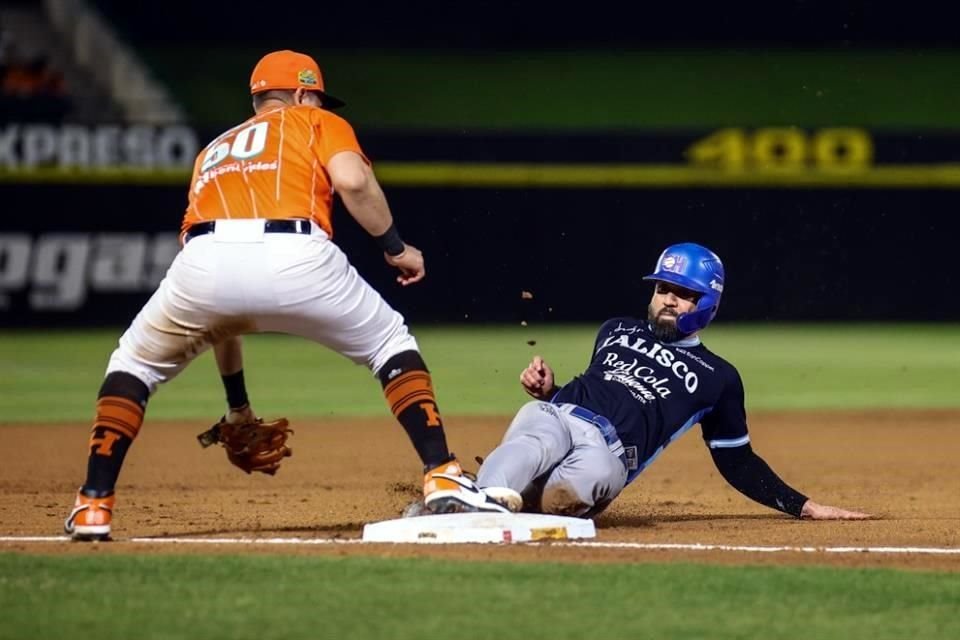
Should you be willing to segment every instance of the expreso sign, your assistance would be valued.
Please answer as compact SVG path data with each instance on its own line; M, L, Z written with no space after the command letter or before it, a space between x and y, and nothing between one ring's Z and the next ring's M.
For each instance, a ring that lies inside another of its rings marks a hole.
M44 168L82 169L119 168L191 169L198 150L197 136L191 128L183 126L132 125L128 126L100 125L91 127L79 125L11 124L0 129L0 169L13 170L26 170Z

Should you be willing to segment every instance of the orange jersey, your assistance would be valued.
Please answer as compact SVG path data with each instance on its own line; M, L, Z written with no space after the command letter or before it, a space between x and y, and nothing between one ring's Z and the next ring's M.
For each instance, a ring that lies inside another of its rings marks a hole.
M198 222L228 218L311 218L332 237L331 215L333 191L326 167L331 157L340 151L353 151L364 157L352 128L345 120L328 111L304 105L273 109L257 115L217 137L196 158L182 230Z

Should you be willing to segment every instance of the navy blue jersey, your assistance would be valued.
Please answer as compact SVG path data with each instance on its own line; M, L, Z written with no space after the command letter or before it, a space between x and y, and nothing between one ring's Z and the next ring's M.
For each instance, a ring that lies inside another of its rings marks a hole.
M614 424L627 453L629 483L658 456L667 445L698 423L702 426L704 440L711 449L743 446L749 442L745 413L743 384L739 374L732 365L703 346L698 337L671 343L660 342L651 331L647 320L625 317L608 320L600 328L589 368L560 389L551 401L577 404L605 417Z

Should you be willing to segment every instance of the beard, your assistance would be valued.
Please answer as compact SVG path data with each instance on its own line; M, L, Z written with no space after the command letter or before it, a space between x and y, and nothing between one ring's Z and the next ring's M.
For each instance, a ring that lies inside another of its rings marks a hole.
M676 323L677 315L666 309L662 309L659 315L656 315L651 304L648 308L648 321L657 340L664 342L674 342L682 338L677 328Z

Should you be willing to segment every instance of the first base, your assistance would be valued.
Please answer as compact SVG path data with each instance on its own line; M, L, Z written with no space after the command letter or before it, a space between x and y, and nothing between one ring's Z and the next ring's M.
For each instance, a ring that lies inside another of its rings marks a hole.
M454 543L509 543L594 538L596 533L593 521L588 519L537 514L458 513L404 518L368 524L364 526L362 538L364 542L446 544Z

